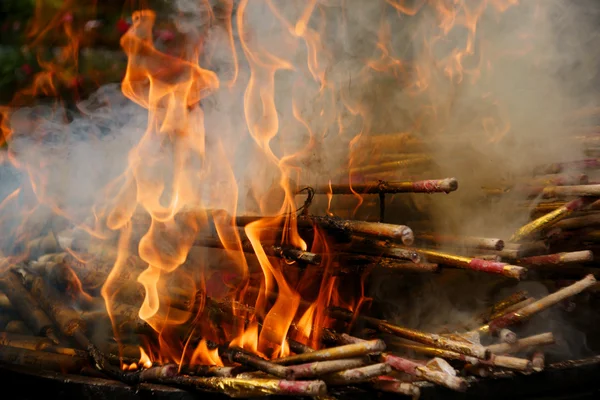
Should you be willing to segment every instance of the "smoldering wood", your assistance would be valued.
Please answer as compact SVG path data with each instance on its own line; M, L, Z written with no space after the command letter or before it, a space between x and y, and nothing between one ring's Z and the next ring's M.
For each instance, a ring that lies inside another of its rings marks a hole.
M281 365L288 365L299 364L318 361L326 361L351 358L362 356L383 351L386 347L384 341L377 339L363 342L328 348L307 353L299 354L273 360L274 363Z
M288 378L293 380L300 379L320 377L327 374L361 367L368 363L368 359L364 358L352 358L327 361L318 361L304 364L294 365L287 367L289 374Z
M530 267L534 266L536 267L550 265L559 265L572 264L585 263L593 260L594 256L591 250L581 250L583 251L566 252L542 255L523 258L517 260L517 263L523 265Z
M26 335L33 335L34 333L27 325L24 321L20 320L12 320L7 323L4 329L8 332L10 333Z

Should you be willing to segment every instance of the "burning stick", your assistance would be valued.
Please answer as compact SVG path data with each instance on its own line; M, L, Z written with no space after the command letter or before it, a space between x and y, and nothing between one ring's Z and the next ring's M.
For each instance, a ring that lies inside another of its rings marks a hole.
M596 200L595 198L585 197L581 197L567 203L551 212L542 216L518 229L512 236L510 240L512 242L519 242L527 238L531 237L545 229L576 211L578 211L584 208Z
M438 263L460 268L497 274L516 279L520 279L526 274L526 269L522 267L499 262L489 261L450 254L428 249L415 249L413 250L425 256L430 260Z
M600 184L593 184L591 185L584 185L562 186L549 186L544 188L543 195L545 198L549 198L567 196L577 196L581 197L588 196L592 196L596 197L600 196Z
M550 345L555 343L555 339L552 333L549 332L524 338L518 340L513 344L506 343L494 344L486 347L493 353L496 354L508 354L517 353L525 349L533 347L541 346Z
M32 329L34 333L45 336L58 345L59 341L54 331L53 323L50 319L27 290L21 283L17 276L8 271L0 282L0 285L10 300L11 303L25 323Z
M488 238L468 236L460 236L430 233L417 233L417 239L422 241L435 243L438 244L445 244L468 248L472 248L494 250L502 250L504 247L504 241L496 238Z
M392 369L387 363L379 363L366 366L334 373L324 376L323 379L326 383L328 385L334 386L354 384L368 381L376 377L390 373Z
M386 347L384 342L378 339L376 340L372 340L325 349L315 351L286 357L273 360L274 363L282 365L286 365L313 362L316 361L326 361L344 359L362 356L383 351Z
M414 240L414 236L413 232L408 226L383 223L351 220L344 220L339 218L326 216L313 216L311 217L303 217L302 219L307 218L313 223L324 229L341 232L349 236L355 235L372 237L380 239L399 241L406 245L412 244Z
M436 347L454 351L475 357L485 359L489 357L490 352L483 347L479 345L452 340L436 334L432 334L419 331L394 325L386 321L379 320L371 317L359 316L358 318L364 321L375 329L385 333L389 333L411 340ZM328 316L332 318L347 321L352 321L353 317L352 313L343 309L331 307L328 310Z
M0 363L4 363L26 367L41 370L46 370L67 373L79 373L85 367L90 366L87 358L69 356L69 355L58 354L41 351L36 351L23 348L19 348L0 345Z
M422 193L432 193L439 192L448 193L457 190L458 186L458 181L454 178L445 178L445 179L399 182L392 182L380 181L375 183L365 184L354 184L350 185L342 184L338 184L318 186L314 188L315 193L320 194L334 194L351 195L355 193L364 194Z
M596 283L595 277L590 274L581 280L569 286L563 288L539 300L516 311L511 312L491 321L486 325L479 329L479 332L496 334L502 329L506 327L525 320L538 313L554 305L567 298L582 292Z
M294 380L298 379L319 377L328 374L341 371L350 370L364 366L368 361L364 358L350 358L348 359L326 361L321 361L291 366L287 367L289 374L288 379Z
M211 377L173 376L156 379L153 382L161 384L186 387L192 388L197 390L214 392L226 395L232 397L261 397L267 395L313 396L325 395L327 388L323 381L293 381L270 379L236 378L218 377Z
M321 255L288 246L283 246L263 245L263 248L268 256L281 258L317 265L321 264ZM225 249L226 247L224 243L219 239L217 238L206 237L208 238L196 239L194 243L197 246L201 246L213 248ZM255 254L255 250L250 241L244 239L241 243L242 251L252 254ZM227 248L237 248L237 244L232 244Z
M292 374L287 367L282 366L248 353L240 349L232 348L227 351L230 361L235 362L258 369L271 375L282 378L289 378Z
M371 382L371 386L375 389L380 391L400 394L404 395L409 396L416 400L420 397L420 388L417 386L411 383L402 382L396 379L387 376L383 376L375 379Z
M585 251L567 252L559 253L528 257L520 259L517 262L524 265L531 266L558 265L574 263L579 263L593 261L593 255L592 251L584 250Z

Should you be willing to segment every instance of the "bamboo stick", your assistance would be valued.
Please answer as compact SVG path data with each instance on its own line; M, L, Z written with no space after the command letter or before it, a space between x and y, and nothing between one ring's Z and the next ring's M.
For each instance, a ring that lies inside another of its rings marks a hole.
M392 368L387 363L380 363L352 369L351 369L330 374L322 377L326 384L331 386L348 385L369 381L376 377L390 373Z
M323 229L341 232L349 236L354 235L365 236L374 238L387 240L400 241L404 244L409 245L413 243L414 239L413 231L407 225L398 225L376 222L349 220L345 220L333 217L323 216L313 216L301 218L317 225Z
M585 277L581 280L569 286L563 288L551 294L540 299L533 303L513 312L506 314L491 321L486 325L478 330L482 332L495 334L505 327L521 322L567 298L582 292L593 285L596 281L595 277L590 274Z
M374 328L382 332L388 333L421 343L449 350L456 351L460 353L484 359L489 357L490 353L482 346L465 342L460 342L446 338L440 335L427 333L394 325L386 321L379 320L371 317L359 316L358 318ZM330 307L327 314L332 318L347 321L352 321L353 317L352 313L342 309Z
M556 265L561 265L575 263L581 263L593 261L593 255L592 251L586 250L581 251L567 252L528 257L519 259L518 258L517 263L531 267L533 266Z
M385 350L385 344L382 340L376 339L378 340L371 340L359 343L351 344L313 351L313 352L294 355L273 360L274 363L281 365L287 365L305 363L317 361L326 361L350 358L357 357L379 352Z
M514 344L507 343L493 344L486 347L494 354L510 354L517 353L523 350L528 349L533 347L550 345L555 343L555 339L552 333L548 332L520 339L518 339Z
M411 383L403 382L393 378L385 376L383 376L374 379L371 383L371 385L374 389L385 392L400 394L410 396L415 400L419 398L421 393L419 387Z
M543 195L546 198L550 198L568 196L591 196L596 197L600 196L600 184L590 184L586 185L558 186L548 186L544 188Z
M504 247L504 241L497 238L490 238L470 236L462 236L442 234L432 233L417 233L416 236L417 240L439 244L453 245L461 247L492 250L502 250Z
M536 351L532 356L532 363L534 371L539 372L543 370L545 365L545 357L543 352L541 351Z
M316 194L332 194L351 195L356 193L361 194L384 194L407 193L434 193L438 192L447 193L457 190L458 186L458 181L454 178L439 179L418 181L394 182L381 181L363 184L358 183L354 184L337 184L317 186L313 188Z
M346 359L326 361L319 361L298 365L294 365L287 367L289 371L288 379L292 380L310 378L320 377L327 374L347 370L349 370L364 366L368 361L364 358L350 358Z
M428 258L427 259L437 263L459 268L485 272L490 273L497 274L516 279L521 279L526 273L526 269L522 267L508 264L483 260L461 256L450 254L428 249L411 249Z
M294 374L285 367L266 360L237 348L231 348L226 351L231 362L236 362L246 366L252 367L269 374L281 378L288 378Z
M275 379L247 378L211 377L201 377L183 376L179 375L177 376L167 377L154 380L155 383L192 388L196 390L206 391L224 394L231 397L260 397L268 395L311 396L325 395L327 389L325 383L319 380L311 381L291 381Z
M381 360L390 365L393 369L404 372L410 375L416 376L428 381L432 382L457 391L463 392L466 390L468 385L464 379L439 371L434 370L411 360L394 355L385 353L381 355Z
M512 236L510 240L512 242L519 242L538 234L543 230L572 214L573 212L578 211L593 203L596 199L588 197L581 197L567 203L551 212L540 217L518 229Z
M501 341L505 343L514 344L517 340L518 339L516 334L512 331L506 328L504 328L499 331L498 336Z

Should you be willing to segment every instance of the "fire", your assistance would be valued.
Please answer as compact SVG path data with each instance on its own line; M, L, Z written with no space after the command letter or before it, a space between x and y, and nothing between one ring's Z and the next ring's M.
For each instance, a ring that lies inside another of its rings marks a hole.
M478 22L490 6L501 13L518 4L516 0L446 1L387 0L381 4L393 13L382 14L378 26L369 28L375 35L372 55L363 59L341 80L335 58L351 50L331 40L332 31L347 32L352 21L347 21L343 1L338 7L312 0L287 8L280 1L240 1L237 8L228 0L216 11L208 10L211 27L224 35L225 49L207 49L206 37L189 37L183 47L164 50L155 45L157 13L147 8L132 13L132 25L118 41L128 60L120 88L125 97L145 110L147 123L139 141L127 154L126 168L94 195L93 204L85 211L69 209L55 193L47 173L53 166L51 157L26 157L16 145L20 130L42 131L43 117L7 118L10 109L3 110L2 133L11 146L7 160L27 175L30 181L6 196L0 204L0 215L9 221L18 244L28 243L35 230L27 216L52 211L89 235L91 244L84 251L57 243L54 250L65 250L84 264L103 251L112 264L100 290L116 336L120 338L118 309L125 287L122 277L142 295L131 300L139 318L153 330L156 339L142 347L140 360L124 369L149 368L154 361L223 366L217 348L210 349L209 343L239 347L271 359L290 355L289 338L318 347L320 332L328 323L326 308L331 305L357 310L370 301L364 290L366 275L346 287L345 278L332 272L339 267L330 255L331 239L318 227L299 227L299 182L323 177L329 188L325 212L328 216L343 215L332 202L334 185L341 181L351 186L364 180L407 177L406 169L385 166L385 143L377 143L371 129L376 125L367 94L355 95L355 87L376 85L374 75L402 88L420 106L418 115L408 119L393 147L401 153L413 143L409 138L430 124L437 134L436 120L450 111L429 100L437 96L438 70L454 85L481 80L488 61L479 47ZM35 94L56 95L60 85L77 87L78 55L86 31L69 11L74 5L66 0L58 13L47 21L41 1L30 33L36 44L55 28L67 39L58 65L39 59L42 71L33 78L31 87L17 95L16 104ZM394 39L393 25L426 11L434 14L435 24L427 26L414 59L405 58ZM501 142L511 127L506 109L499 101L485 97L494 111L480 122L489 142ZM275 257L267 250L276 246L323 254L321 264L295 269L297 262ZM239 94L242 104L230 107L241 115L209 115L209 107L230 106ZM367 200L353 190L346 217L352 217ZM466 31L460 46L446 52L444 42L458 29ZM328 161L343 150L349 152L343 166ZM249 22L256 13L270 21L257 28ZM229 70L219 71L218 62L228 59ZM227 320L219 311L227 305L232 311ZM364 143L372 139L374 151L365 151ZM89 297L79 280L75 290ZM257 217L242 225L237 217ZM412 161L428 163L427 157L412 157ZM291 77L282 90L280 77ZM201 245L212 242L219 252ZM247 295L255 291L257 295L249 302Z

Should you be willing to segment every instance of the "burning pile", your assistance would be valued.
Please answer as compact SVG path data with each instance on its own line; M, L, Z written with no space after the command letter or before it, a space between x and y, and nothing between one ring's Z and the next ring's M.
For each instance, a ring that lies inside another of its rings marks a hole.
M227 86L233 92L238 78L237 41L248 65L242 105L249 142L239 141L234 152L227 145L234 134L204 131L210 118L211 98L225 91L222 78L197 64L204 42L165 51L156 48L152 35L156 17L152 10L135 11L132 26L120 40L129 62L121 87L124 95L147 111L147 130L128 154L126 167L106 185L91 193L93 207L66 205L61 179L52 178L53 162L32 157L24 143L35 147L54 127L37 114L12 115L3 132L8 139L7 163L27 173L27 181L3 200L0 209L3 230L0 311L0 363L100 377L132 384L148 382L244 397L268 395L320 396L358 387L418 397L422 381L464 392L472 379L510 371L529 374L544 369L545 349L555 343L555 333L548 331L520 338L519 329L538 314L597 286L590 264L598 237L600 186L586 175L600 168L597 159L546 165L479 188L462 207L533 210L530 221L508 237L505 226L497 227L497 238L468 235L472 225L441 229L438 203L461 192L456 178L428 179L443 176L444 157L438 157L443 142L411 132L375 135L368 129L373 117L346 89L327 79L329 65L320 61L321 38L309 21L327 21L330 4L304 1L295 23L271 1L257 11L248 2L221 2L209 12L212 23L226 34L234 69ZM537 298L518 288L500 301L488 300L482 313L474 303L470 317L425 330L387 320L385 310L367 289L367 281L376 273L406 282L417 291L420 280L448 281L444 285L476 279L492 291L527 278L543 281L552 293ZM327 184L314 177L320 166L300 171L306 163L323 161L310 158L329 137L313 132L298 103L301 84L286 87L293 95L292 110L280 111L275 94L276 75L298 68L281 47L269 52L245 24L251 14L268 8L290 36L305 43L309 57L306 73L318 82L315 120L339 128L340 138L348 128L341 111L334 116L338 93L347 113L365 118L360 131L349 135L347 158L338 171L328 170ZM462 11L468 31L467 47L445 58L441 70L452 79L475 72L460 64L474 54L472 36L486 1L480 11L432 2L442 30ZM404 65L389 54L387 25L383 23L378 39L381 60L368 60L368 70L419 80L402 86L412 97L426 91L419 63ZM284 135L290 127L278 118L282 111L308 132L305 146ZM417 14L423 5L387 0L386 6L405 16ZM252 175L245 200L238 196L240 175ZM506 12L516 1L491 1L496 12ZM506 131L496 127L488 142L500 144ZM576 138L593 150L595 135ZM29 129L41 137L22 142ZM247 172L243 162L256 158Z

